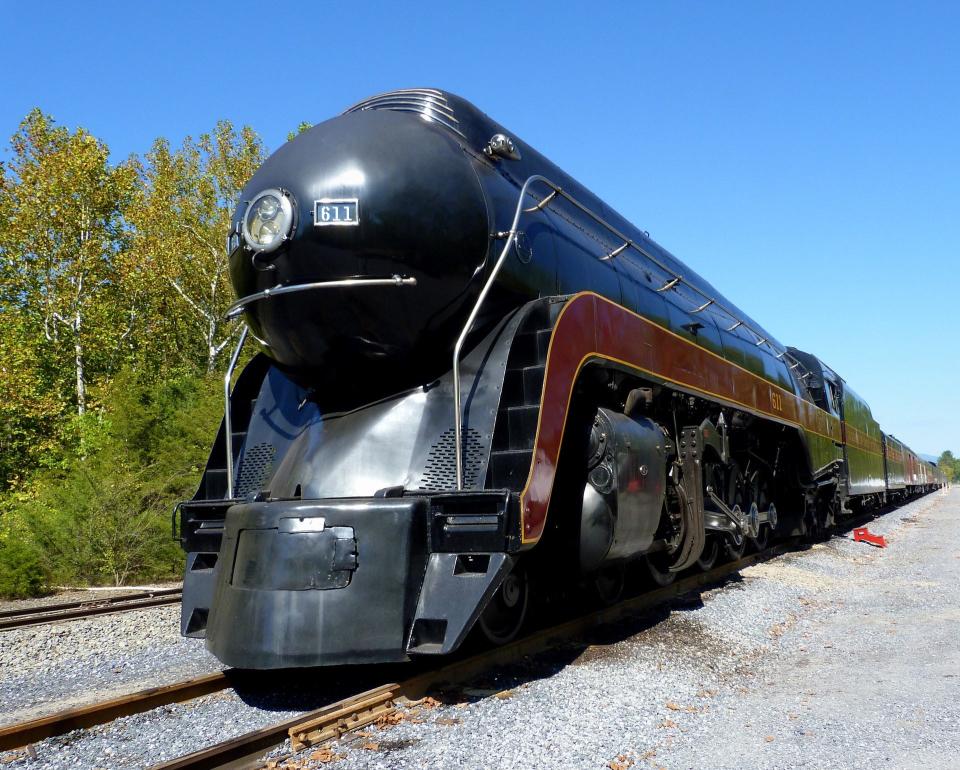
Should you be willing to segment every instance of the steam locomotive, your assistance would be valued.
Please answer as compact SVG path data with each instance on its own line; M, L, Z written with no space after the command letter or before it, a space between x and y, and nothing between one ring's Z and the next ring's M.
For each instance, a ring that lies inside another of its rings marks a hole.
M823 532L845 514L942 485L938 471L880 428L867 405L836 372L812 354L786 347L704 280L547 159L463 99L438 89L409 89L375 96L295 137L269 158L246 185L228 237L230 275L238 300L229 312L246 323L225 380L226 411L196 496L178 506L179 536L187 555L181 632L206 638L206 646L226 664L247 669L396 661L454 651L474 627L495 644L514 638L539 585L569 579L590 583L607 601L617 596L627 564L643 562L657 583L764 545L771 536ZM230 385L247 338L260 348Z

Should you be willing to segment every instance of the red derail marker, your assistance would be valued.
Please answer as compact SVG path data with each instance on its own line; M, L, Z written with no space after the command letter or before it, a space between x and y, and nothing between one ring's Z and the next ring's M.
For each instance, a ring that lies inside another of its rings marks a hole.
M864 527L853 529L854 541L859 541L866 542L881 548L887 547L886 541L883 535L875 535L869 532L868 528Z

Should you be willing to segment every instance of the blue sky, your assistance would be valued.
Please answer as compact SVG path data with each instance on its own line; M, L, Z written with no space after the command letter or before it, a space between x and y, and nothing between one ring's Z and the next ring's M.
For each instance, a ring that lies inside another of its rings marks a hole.
M822 356L868 400L882 426L921 452L960 451L960 321L956 313L960 267L960 3L887 2L435 3L367 3L355 1L303 3L8 3L0 62L8 77L0 107L0 135L9 136L29 109L38 105L67 127L84 126L107 143L118 160L165 135L175 142L210 129L219 117L252 125L274 149L300 121L319 122L372 93L399 87L436 86L461 94L562 166L699 272L780 339Z

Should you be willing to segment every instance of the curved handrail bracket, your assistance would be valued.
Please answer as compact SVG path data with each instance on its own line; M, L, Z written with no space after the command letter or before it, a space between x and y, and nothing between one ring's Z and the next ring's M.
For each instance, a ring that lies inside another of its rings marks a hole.
M548 206L557 195L561 192L561 188L556 188L537 204L531 207L524 209L524 213L531 213L542 210ZM522 192L521 194L521 201L522 199Z
M417 278L394 275L390 277L377 278L373 277L362 277L300 284L284 285L279 285L245 296L233 304L227 311L226 318L231 319L238 317L250 304L276 296L317 289L342 288L368 286L417 286Z
M624 251L630 246L630 242L624 242L623 244L600 258L601 261L606 261L616 257Z

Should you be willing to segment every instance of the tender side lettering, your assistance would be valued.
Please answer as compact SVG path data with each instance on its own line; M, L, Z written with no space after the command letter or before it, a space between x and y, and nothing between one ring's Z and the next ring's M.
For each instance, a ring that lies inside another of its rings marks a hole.
M783 406L782 395L776 391L771 388L770 393L770 401L772 409L779 412L783 412Z

